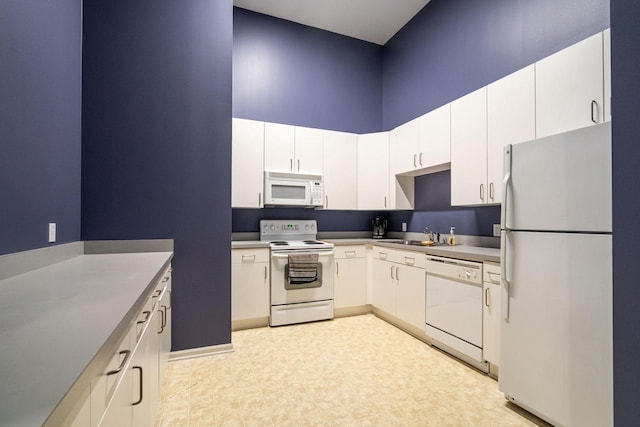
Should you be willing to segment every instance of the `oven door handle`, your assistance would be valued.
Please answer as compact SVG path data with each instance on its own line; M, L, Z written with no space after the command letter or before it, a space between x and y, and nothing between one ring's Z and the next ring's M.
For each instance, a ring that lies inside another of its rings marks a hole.
M327 256L332 256L334 255L334 251L320 251L318 252L292 252L293 255L293 253L298 254L317 253L320 257ZM289 254L273 254L272 252L271 257L276 258L288 258Z

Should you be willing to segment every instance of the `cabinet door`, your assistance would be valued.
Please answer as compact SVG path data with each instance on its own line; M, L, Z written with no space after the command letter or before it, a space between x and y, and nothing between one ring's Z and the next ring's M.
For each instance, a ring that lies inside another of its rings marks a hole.
M294 170L298 173L318 175L322 175L323 171L323 131L318 129L299 127L295 127L295 159Z
M500 344L500 318L501 296L501 288L499 283L494 283L484 282L483 287L484 295L483 318L483 357L486 361L499 366Z
M264 123L256 121L233 118L232 137L232 207L251 208L262 208L264 145Z
M451 159L451 128L450 103L431 111L420 118L419 150L417 158L418 167L422 169L450 163Z
M272 172L286 172L284 173L294 172L294 126L272 123L264 123L264 170Z
M451 107L451 205L472 205L485 204L487 200L487 159L486 155L487 135L487 91L485 87L452 102Z
M237 250L232 251L234 254L232 264L232 320L252 319L269 316L269 300L270 296L268 263L260 261L268 259L268 249L250 250Z
M536 134L538 138L588 126L602 122L603 118L603 37L601 32L591 37L571 46L536 63Z
M168 280L160 301L161 318L164 322L161 326L159 341L159 377L158 382L159 388L158 395L161 396L164 382L166 367L171 349L172 308L171 293L171 276L168 272Z
M361 306L366 304L366 258L353 258L351 259L335 259L335 266L334 297L334 304L335 308L353 307Z
M324 162L323 160L324 171L325 209L336 209L353 210L357 209L357 135L350 133L331 131L324 131Z
M531 65L489 85L487 91L487 117L488 123L487 136L488 203L501 203L502 197L503 163L503 146L535 139L535 66Z
M420 268L404 265L400 265L396 271L396 278L398 283L397 292L397 311L396 316L421 330L425 329L425 285L425 270Z
M114 393L98 425L101 427L127 427L133 425L132 414L132 374L130 364L125 367L126 371L125 374L121 376L117 385Z
M363 210L374 210L387 209L388 205L389 181L389 132L381 132L379 133L358 135L358 209Z
M418 157L419 125L418 119L414 119L397 127L390 131L389 138L389 166L391 174L394 175L412 171L418 167Z
M603 49L604 71L604 121L611 121L611 40L610 29L606 29L603 33Z
M397 264L377 259L372 260L372 302L375 307L390 314L395 315L396 295L395 269Z

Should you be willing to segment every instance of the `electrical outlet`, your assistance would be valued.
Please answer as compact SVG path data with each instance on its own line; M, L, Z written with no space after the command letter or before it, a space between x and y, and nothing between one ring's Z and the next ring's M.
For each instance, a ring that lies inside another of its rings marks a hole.
M56 223L49 223L48 226L48 242L50 243L54 243L56 240Z
M407 223L403 222L402 223L402 232L406 232L407 230Z
M496 237L500 237L500 224L493 224L493 236Z

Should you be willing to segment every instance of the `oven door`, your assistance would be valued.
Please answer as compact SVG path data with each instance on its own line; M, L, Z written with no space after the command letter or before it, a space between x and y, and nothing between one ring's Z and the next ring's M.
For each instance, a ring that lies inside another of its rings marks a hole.
M318 251L319 256L318 263L318 279L312 282L300 285L290 284L288 278L288 252L279 252L271 254L271 305L276 305L327 300L333 300L333 267L334 253L331 249L330 251Z

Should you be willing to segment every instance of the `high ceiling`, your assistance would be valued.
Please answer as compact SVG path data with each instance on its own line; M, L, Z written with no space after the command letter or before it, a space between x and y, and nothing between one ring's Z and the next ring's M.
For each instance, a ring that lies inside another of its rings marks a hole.
M235 6L272 16L378 44L383 45L431 0L234 0Z

